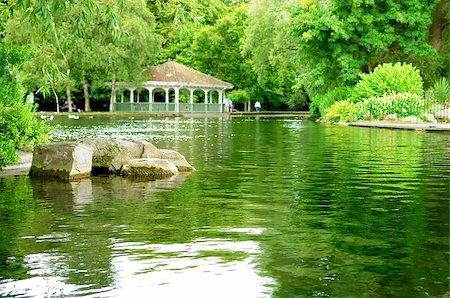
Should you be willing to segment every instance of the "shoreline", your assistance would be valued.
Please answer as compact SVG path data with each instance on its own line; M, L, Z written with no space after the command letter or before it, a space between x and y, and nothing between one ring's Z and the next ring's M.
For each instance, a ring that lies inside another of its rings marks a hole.
M80 119L107 118L118 118L141 119L151 118L172 117L195 118L211 118L234 117L250 116L275 117L296 117L309 118L309 111L263 111L261 112L243 112L221 113L184 113L162 112L70 112L62 112L58 113L54 112L39 112L35 113L35 117L45 119L50 117L59 118L67 118L76 117Z
M364 127L368 127L393 129L414 130L447 132L450 132L450 123L417 123L395 122L377 122L379 121L364 122L358 121L360 122L348 122L348 126Z

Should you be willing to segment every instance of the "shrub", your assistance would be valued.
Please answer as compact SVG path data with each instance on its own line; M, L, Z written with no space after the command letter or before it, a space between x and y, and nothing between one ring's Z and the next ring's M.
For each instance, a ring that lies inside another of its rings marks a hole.
M351 88L349 87L338 87L323 95L314 97L311 103L310 107L310 111L313 117L317 118L322 117L326 117L326 110L336 102L344 100L348 98Z
M433 101L444 102L449 102L450 100L450 84L449 82L446 78L442 77L440 79L436 81L430 91L432 96Z
M288 106L291 110L301 110L308 106L308 97L307 93L303 90L302 90L295 92L288 95L285 101Z
M15 150L31 151L35 144L47 142L48 138L49 127L46 123L39 120L34 116L35 111L35 107L29 104L24 103L0 104L0 168L6 165L15 163L18 159Z
M423 95L423 81L419 70L410 64L402 63L390 64L392 63L387 63L378 66L374 69L373 73L361 75L361 79L353 89L350 97L350 101L355 102L361 101L368 98L375 98L382 97L387 94L393 94L391 92L416 94Z
M15 150L31 151L35 144L46 142L48 138L49 127L45 123L40 121L34 117L36 109L33 105L24 102L23 98L24 92L23 88L19 80L19 76L15 73L15 69L28 58L28 54L23 49L2 43L0 39L0 138L0 169L6 165L17 163L18 157Z
M325 118L330 121L337 122L341 121L346 122L356 121L358 119L357 114L357 108L355 104L345 100L340 101L336 102L335 103L326 109Z
M376 119L384 119L389 114L395 114L399 117L413 116L417 116L419 117L423 115L425 105L423 97L417 94L413 93L399 93L393 92L389 95L385 95L381 97L372 97L367 99L362 102L362 106L365 113L370 113L371 116Z

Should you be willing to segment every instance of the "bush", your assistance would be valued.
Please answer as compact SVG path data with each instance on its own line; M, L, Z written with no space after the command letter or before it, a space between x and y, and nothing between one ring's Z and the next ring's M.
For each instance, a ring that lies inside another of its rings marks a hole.
M339 121L348 122L355 121L358 119L357 114L357 107L355 104L345 100L340 101L336 102L335 103L326 109L325 118L328 120L335 122L341 122Z
M301 110L308 106L308 96L306 92L307 91L301 90L296 92L295 92L288 95L285 102L291 110Z
M410 64L402 63L391 64L391 62L377 66L371 74L362 74L361 79L353 89L350 98L350 102L358 102L368 98L377 98L382 97L387 94L392 94L392 92L415 94L423 95L423 81L419 70Z
M314 97L311 103L310 107L310 111L313 118L326 117L326 110L336 102L344 100L348 98L351 87L338 87L323 95Z
M385 95L381 97L372 97L367 99L362 102L362 106L364 113L370 114L373 118L378 119L382 119L386 118L390 114L395 114L399 117L413 116L417 116L419 117L423 115L425 106L425 102L422 96L414 93L399 93L393 92L389 95Z
M442 77L440 79L436 81L430 91L431 91L432 100L445 103L450 101L450 84L449 82L446 78Z
M0 104L0 167L17 162L18 158L16 154L15 150L31 151L35 144L43 143L48 141L48 136L49 128L47 124L37 119L34 115L35 111L35 106L25 103Z

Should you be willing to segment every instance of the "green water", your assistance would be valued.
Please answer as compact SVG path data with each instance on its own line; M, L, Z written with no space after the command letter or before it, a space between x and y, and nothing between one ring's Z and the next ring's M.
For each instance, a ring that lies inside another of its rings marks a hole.
M450 134L386 130L323 125L294 118L279 119L249 118L216 119L161 118L152 120L118 119L54 120L53 140L69 140L89 136L147 140L162 148L172 148L183 154L196 169L193 173L161 181L136 180L118 177L97 177L70 183L30 180L27 176L0 177L0 296L36 297L75 296L104 297L449 297L449 260Z

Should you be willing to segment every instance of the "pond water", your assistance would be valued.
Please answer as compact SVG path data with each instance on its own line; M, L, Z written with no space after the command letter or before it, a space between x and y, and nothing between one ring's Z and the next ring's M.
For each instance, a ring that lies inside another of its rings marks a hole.
M71 182L41 181L31 180L26 176L0 177L0 296L34 297L77 296L100 297L449 297L449 260L450 134L323 125L294 118L242 118L78 119L55 119L52 123L56 128L52 135L53 140L72 140L89 136L151 141L160 148L175 149L184 155L197 171L165 180L151 181L114 177L98 177Z

